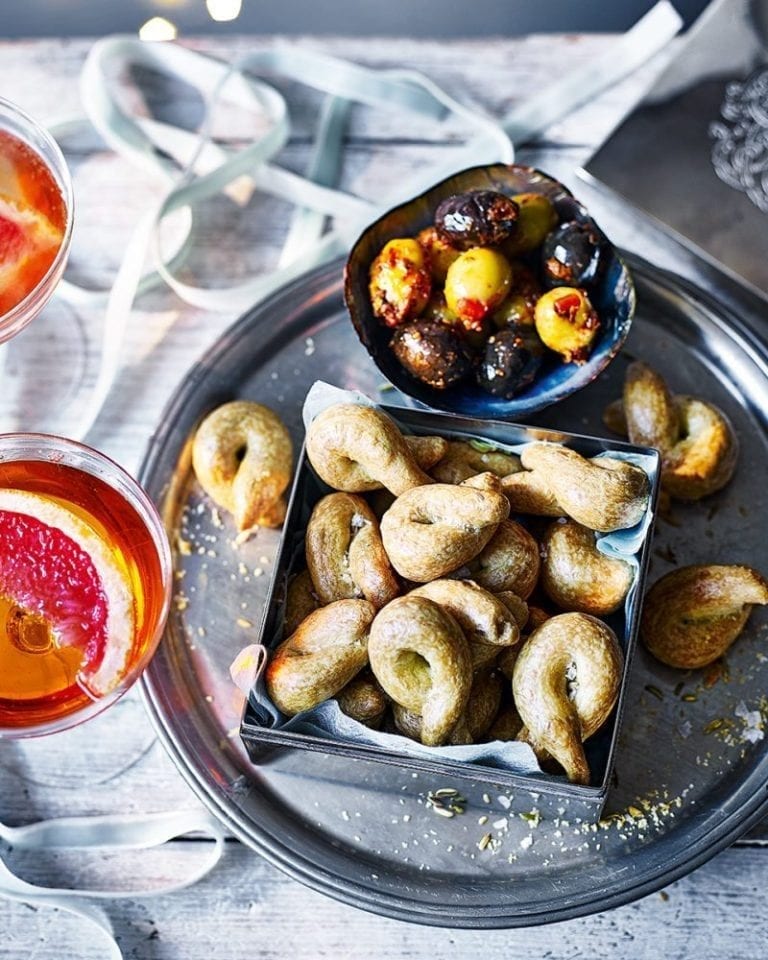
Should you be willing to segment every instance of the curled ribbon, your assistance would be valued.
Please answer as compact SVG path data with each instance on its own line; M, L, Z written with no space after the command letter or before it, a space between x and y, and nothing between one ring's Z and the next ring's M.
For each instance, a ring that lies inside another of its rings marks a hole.
M344 253L359 232L379 214L453 172L474 164L513 161L513 140L522 143L630 73L669 42L682 24L668 0L662 0L604 55L561 77L499 121L455 99L426 77L410 70L375 70L302 48L279 46L250 54L230 65L175 44L147 44L130 37L105 38L92 46L81 75L81 95L86 117L52 126L53 135L63 137L84 126L95 129L107 145L140 169L162 180L166 193L138 220L110 291L89 291L64 280L58 293L73 303L106 298L99 374L84 415L69 433L84 439L94 425L120 367L124 331L136 295L163 281L188 303L206 310L242 311L301 274ZM205 288L181 280L175 272L186 256L196 205L222 190L234 195L244 186L287 200L296 206L277 269L222 290ZM339 172L347 113L353 101L380 109L406 110L438 123L453 114L474 134L442 164L429 168L375 204L334 188ZM129 65L147 67L177 76L198 90L206 105L204 120L196 133L156 120L132 115L120 105L109 77ZM255 77L260 73L278 73L326 94L307 174L302 177L273 162L290 135L290 116L286 102L277 90ZM257 115L267 131L237 152L214 143L208 132L212 115L219 102L229 102ZM184 216L183 235L172 251L162 250L160 225L175 210ZM153 268L144 270L148 250L152 254Z
M224 834L220 825L211 815L200 809L156 814L61 818L21 827L10 827L0 822L0 839L16 849L45 850L66 848L110 850L129 849L145 849L162 845L175 838L192 833L201 833L214 839L213 846L198 868L186 874L183 879L158 888L114 891L91 889L50 888L31 884L17 877L0 857L0 896L32 905L65 910L91 923L108 939L111 960L122 960L122 953L114 937L111 923L103 910L88 901L94 899L139 898L173 892L194 884L209 872L219 861L224 851Z

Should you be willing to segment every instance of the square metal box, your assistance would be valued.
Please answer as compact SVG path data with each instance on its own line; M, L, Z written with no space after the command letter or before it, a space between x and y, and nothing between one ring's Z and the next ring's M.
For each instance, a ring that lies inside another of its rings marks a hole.
M382 407L407 433L437 435L455 439L472 438L508 446L539 440L562 443L587 457L614 451L646 454L654 465L649 472L651 523L638 555L638 577L627 608L603 619L615 630L624 654L624 672L617 706L606 724L584 745L593 779L590 786L571 785L563 776L525 775L483 762L469 762L441 757L437 748L434 760L372 745L347 742L263 725L251 702L247 702L239 733L253 763L264 763L275 748L297 748L379 762L455 780L461 778L534 794L544 799L577 801L585 816L599 818L611 779L628 678L636 644L659 486L659 457L656 451L615 441L495 421L479 421L451 415L404 408ZM304 566L303 551L304 533L315 502L332 490L315 475L302 448L296 472L270 590L260 630L260 642L270 649L281 641L284 604L289 577Z

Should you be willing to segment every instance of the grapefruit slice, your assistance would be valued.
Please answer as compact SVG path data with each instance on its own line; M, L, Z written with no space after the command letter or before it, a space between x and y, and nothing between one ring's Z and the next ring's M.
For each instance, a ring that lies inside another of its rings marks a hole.
M63 238L63 231L54 226L47 217L30 207L17 202L5 194L0 193L0 316L7 312L31 292L43 277L54 260Z
M56 647L76 647L82 654L82 665L78 682L92 696L99 697L115 689L127 670L135 632L134 596L127 575L101 537L89 523L56 500L32 492L0 489L0 593L32 618L45 621Z

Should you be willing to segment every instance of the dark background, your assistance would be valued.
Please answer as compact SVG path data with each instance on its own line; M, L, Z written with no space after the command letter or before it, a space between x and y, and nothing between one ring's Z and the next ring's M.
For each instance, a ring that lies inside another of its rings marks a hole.
M653 0L243 0L241 16L229 23L216 23L209 17L204 0L0 0L0 39L25 37L96 36L116 32L135 32L150 17L160 15L176 24L180 35L235 32L260 33L363 35L391 35L421 37L470 37L500 35L511 36L535 32L624 31L653 5ZM689 25L706 5L707 0L673 0L674 5Z

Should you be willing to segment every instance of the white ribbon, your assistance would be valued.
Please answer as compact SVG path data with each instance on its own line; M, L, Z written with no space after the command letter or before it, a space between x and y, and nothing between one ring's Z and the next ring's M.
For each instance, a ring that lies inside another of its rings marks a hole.
M114 937L111 924L104 911L87 901L94 899L139 898L175 892L195 883L203 877L219 862L224 850L224 834L220 825L212 816L201 809L158 814L60 818L22 827L10 827L0 822L0 838L15 849L46 850L67 848L109 850L145 849L162 845L180 836L201 833L213 839L213 844L200 865L180 880L150 889L118 890L53 888L33 885L17 877L0 857L0 896L32 905L65 910L93 924L108 940L109 957L113 960L122 960L122 953Z
M189 304L211 311L241 312L287 282L345 252L359 232L380 213L458 170L474 164L513 161L513 140L525 141L626 75L664 46L679 29L682 22L667 0L662 0L605 54L560 78L499 122L453 98L421 74L404 70L376 71L313 51L281 46L249 54L232 66L174 44L147 44L130 37L105 38L94 45L83 68L80 93L88 121L109 147L165 185L165 194L138 221L110 291L91 291L63 281L58 292L75 304L107 296L99 374L84 415L70 432L81 439L90 432L120 368L124 332L136 296L162 280ZM332 188L338 174L347 109L353 100L376 108L409 110L437 122L450 115L458 116L475 134L444 163L428 169L375 204ZM297 205L276 270L225 289L211 289L184 282L174 272L185 257L196 204L222 190L237 196L237 183L245 178L247 190L258 189ZM176 126L131 115L119 103L109 77L131 63L176 75L200 91L207 108L200 130L193 134ZM318 89L327 94L307 175L302 177L272 162L290 135L290 118L285 100L276 90L252 75L261 72L278 73ZM238 152L222 148L209 139L209 125L213 111L221 100L257 114L268 125L265 133ZM180 209L184 214L182 236L172 251L161 249L161 226L166 216ZM72 133L72 120L51 128L59 137ZM154 267L144 270L148 250ZM323 233L327 219L333 219L333 229Z

